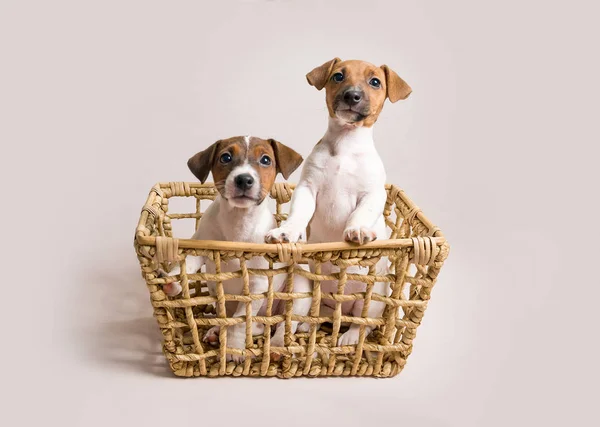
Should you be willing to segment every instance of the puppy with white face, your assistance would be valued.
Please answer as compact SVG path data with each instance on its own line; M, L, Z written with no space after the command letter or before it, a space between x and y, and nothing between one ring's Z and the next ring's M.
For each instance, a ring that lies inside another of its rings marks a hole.
M278 172L286 178L302 163L302 157L292 149L272 139L268 140L247 136L220 140L188 160L188 167L203 184L211 171L219 194L204 213L193 239L262 243L266 233L276 225L274 217L268 207L267 199ZM245 347L245 322L228 328L227 346L241 349ZM214 263L203 257L188 256L186 260L186 269L189 274L197 273L204 264L208 273L215 273ZM265 293L268 289L268 280L266 276L251 276L249 286L251 294ZM246 304L228 300L226 304L227 317L246 316ZM223 281L224 294L242 294L243 283L241 278ZM295 314L307 315L311 304L310 298L294 300L293 309ZM294 292L311 292L311 283L302 276L294 276ZM249 269L269 269L268 261L261 257L254 257L246 263ZM266 299L251 302L253 316L266 314ZM280 323L277 328L271 344L276 347L283 346L284 324ZM181 286L177 281L162 287L169 296L177 295L181 290ZM216 326L208 331L203 338L205 342L217 342L220 328ZM284 289L286 275L274 276L273 285L275 293ZM223 272L237 271L240 267L238 259L221 264ZM254 323L252 327L254 335L262 333L264 325ZM209 294L216 297L216 283L208 281ZM242 356L227 356L237 362L244 360ZM173 275L180 273L178 266L168 274ZM292 322L292 333L296 331L297 322ZM278 308L274 305L274 315Z
M386 232L383 211L386 199L384 166L375 148L373 137L373 127L387 98L392 102L407 98L412 89L393 71L385 65L378 67L367 62L354 60L344 61L336 58L316 68L306 75L308 82L319 90L326 89L326 102L329 114L329 121L326 133L314 148L304 164L301 178L293 194L289 218L278 228L269 231L264 239L268 242L295 242L308 225L308 241L313 243L344 240L358 244L366 243L385 236ZM364 299L342 303L342 311L344 315L362 316ZM340 337L339 345L357 344L360 326L352 324L349 330ZM384 308L384 303L372 301L369 306L367 317L380 317ZM366 284L357 281L348 281L344 293L365 292ZM337 292L337 283L333 281L321 282L325 292ZM373 291L383 295L388 293L389 287L384 283L376 283ZM382 259L377 266L378 274L387 274L387 259ZM335 306L335 301L323 299L322 311L331 311ZM328 264L323 266L323 274L339 271L337 267ZM357 267L347 271L356 272L361 270ZM366 328L369 334L372 328Z

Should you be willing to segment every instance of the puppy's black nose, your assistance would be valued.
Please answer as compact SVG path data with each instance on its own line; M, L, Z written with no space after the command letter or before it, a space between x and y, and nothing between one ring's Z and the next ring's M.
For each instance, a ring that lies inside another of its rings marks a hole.
M350 106L358 104L362 99L364 94L360 91L354 90L348 90L348 91L344 93L344 101Z
M251 188L254 182L254 178L249 174L241 174L235 177L235 183L238 188L243 190L247 190Z

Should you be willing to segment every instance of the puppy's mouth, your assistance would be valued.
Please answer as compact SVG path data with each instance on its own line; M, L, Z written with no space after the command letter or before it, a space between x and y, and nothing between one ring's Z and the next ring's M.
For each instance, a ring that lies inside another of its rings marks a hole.
M258 202L259 200L259 199L246 194L241 194L243 195L237 195L230 198L231 200L246 201L251 201Z
M358 104L352 106L347 103L342 99L338 98L334 104L334 108L333 109L336 116L340 119L348 123L355 123L360 122L367 118L370 114L368 102L363 101Z
M363 113L365 112L356 111L351 108L345 107L347 108L342 108L335 109L335 113L337 117L345 121L350 123L354 123L359 122L365 119L369 115Z
M246 193L241 194L237 194L228 198L227 200L230 205L239 208L247 208L261 204L261 200L257 197L252 196Z
M228 190L226 185L221 182L215 184L218 191L223 199L234 206L239 207L248 207L254 205L260 204L262 200L260 197L251 195L250 192L246 191L243 192L238 190L234 191Z

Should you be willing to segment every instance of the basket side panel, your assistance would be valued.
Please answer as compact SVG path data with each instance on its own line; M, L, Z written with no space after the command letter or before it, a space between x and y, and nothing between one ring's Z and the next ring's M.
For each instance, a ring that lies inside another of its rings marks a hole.
M447 245L441 243L424 265L412 247L365 248L360 247L333 251L298 252L291 258L283 253L260 253L241 250L193 249L176 249L176 258L181 274L170 274L174 264L159 264L156 260L156 246L135 244L144 280L149 290L155 316L164 338L163 349L173 372L179 376L274 376L285 378L300 376L368 376L387 377L397 375L404 366L439 272L447 255ZM203 213L218 193L211 184L164 183L154 188L142 213L136 233L151 236L173 237L175 221L190 222L196 230ZM391 238L423 238L442 235L400 190L391 185L384 212ZM271 194L275 204L275 218L278 223L286 217L285 209L291 198L293 186L277 183ZM208 266L190 275L186 271L186 263L190 256L206 258ZM183 290L179 296L169 297L162 288L173 281L180 283ZM226 294L223 284L235 279L242 284L240 294ZM349 346L341 339L351 327L357 332L358 342ZM177 212L172 198L180 198L193 207L187 212ZM263 291L253 294L250 286L258 277L266 284ZM309 300L308 314L295 314L294 308L298 303ZM209 328L221 326L217 337L204 339ZM242 333L242 346L232 346L232 335ZM301 287L302 278L309 279L312 286L307 291ZM252 303L262 306L261 312L253 314ZM341 308L349 305L360 308L349 312ZM235 316L229 309L230 305L240 308ZM281 343L276 338L278 325L283 338ZM370 308L381 307L375 315ZM238 363L230 359L242 357L242 361Z

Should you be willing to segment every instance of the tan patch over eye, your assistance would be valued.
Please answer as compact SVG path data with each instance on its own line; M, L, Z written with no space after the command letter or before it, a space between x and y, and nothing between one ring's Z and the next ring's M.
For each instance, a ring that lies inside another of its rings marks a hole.
M267 141L261 141L251 148L251 155L249 161L255 168L260 178L261 190L261 199L267 197L275 180L277 172L275 167L274 154L270 145Z
M230 144L221 148L214 161L212 172L215 184L215 185L219 191L222 189L229 174L234 167L242 163L242 151L237 144Z

